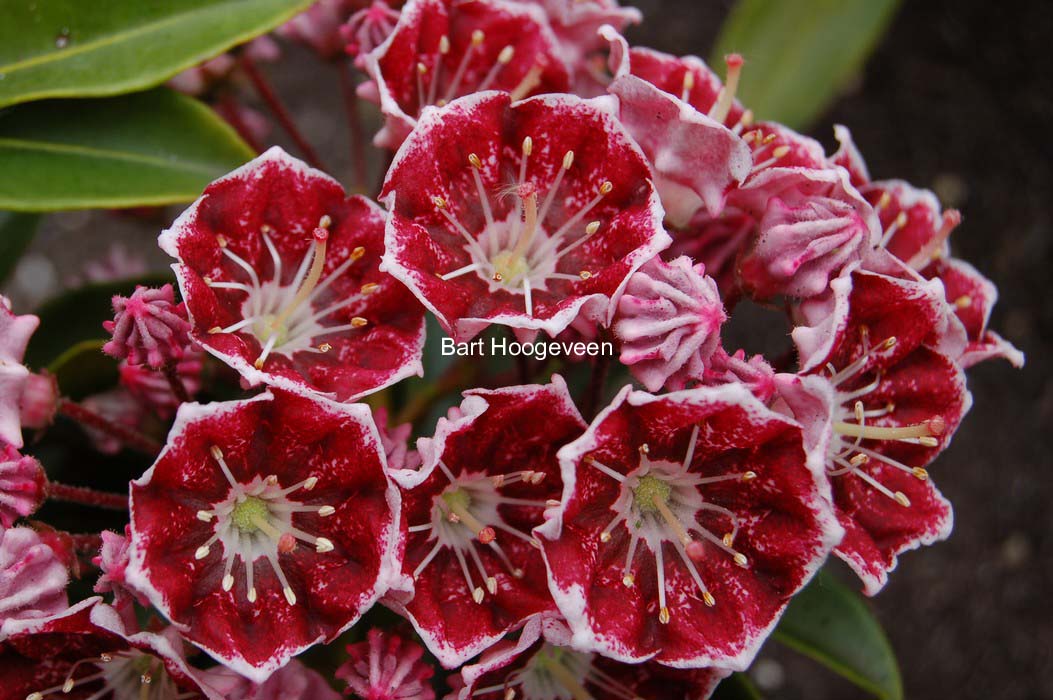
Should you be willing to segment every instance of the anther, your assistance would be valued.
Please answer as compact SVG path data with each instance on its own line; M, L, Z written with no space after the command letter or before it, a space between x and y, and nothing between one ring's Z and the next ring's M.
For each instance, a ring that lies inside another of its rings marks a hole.
M471 42L474 46L478 46L482 44L485 39L485 35L483 31L476 29L471 36Z
M316 347L320 352L325 353L329 352L332 348L331 344L327 343L323 343Z
M321 517L327 517L333 515L335 512L335 508L332 506L327 505L319 507L318 514Z
M291 533L285 532L279 538L277 544L277 549L279 553L285 553L283 554L291 553L296 548L296 539Z
M449 53L451 46L449 37L447 35L443 35L440 39L438 50L439 50L439 53L444 55Z
M209 328L207 332L211 335L217 334L222 332L222 328L219 326L216 326Z
M565 154L562 162L562 166L564 170L568 170L571 168L574 161L574 153L572 150L568 150Z
M441 210L446 208L446 203L445 199L440 196L432 196L431 201L437 208Z
M287 587L283 587L283 593L289 605L295 605L297 600L296 596L290 587L286 586Z
M311 476L306 479L303 484L302 488L308 491L312 490L316 485L319 479L315 476Z
M670 613L668 607L662 607L659 614L659 619L660 623L664 624L668 624L670 620Z
M196 514L197 518L205 522L210 522L214 515L211 511L199 510Z
M220 585L225 592L229 592L232 588L234 584L234 578L232 574L225 574Z
M365 255L365 247L359 246L354 248L349 256L352 261L356 261Z
M532 152L532 139L529 135L523 138L522 147L522 153L526 156L530 156Z
M202 545L195 550L195 559L199 560L203 559L208 556L210 552L210 548L208 546Z
M352 327L356 328L360 328L365 326L369 323L365 318L359 317L353 317L350 322Z
M471 166L477 169L482 169L482 164L481 159L474 153L470 153L468 157L469 162Z
M711 593L707 591L703 591L702 595L704 603L709 607L715 607L715 600Z
M786 155L790 152L790 147L786 145L778 147L774 149L772 153L772 157L776 159L780 159Z
M579 272L579 277L583 280L587 280L591 278L592 277L592 273L586 270L582 270L584 271Z
M496 594L497 590L497 581L495 577L491 576L486 578L486 587L489 593L492 595Z
M906 495L900 491L894 492L894 498L901 506L908 507L912 504Z
M324 215L320 218L318 226L321 228L327 229L332 225L332 218L328 215Z
M920 467L916 467L912 469L913 475L920 480L926 480L930 477L926 469Z
M602 183L598 190L599 194L605 195L609 194L613 189L613 185L610 181L606 181Z
M472 592L472 597L475 603L480 604L483 602L485 594L482 587L476 587Z
M374 292L378 289L380 285L374 282L370 282L362 285L360 289L360 293L364 295L372 294Z
M514 46L508 45L503 48L499 54L497 60L498 64L506 65L511 62L514 55Z
M635 582L635 577L631 574L625 574L622 579L622 582L625 587L630 588L634 586Z
M585 230L587 235L591 235L595 233L600 227L600 221L592 221L587 225Z
M747 471L742 474L741 479L743 481L750 481L756 478L757 474L753 471Z
M250 603L255 603L257 599L257 592L255 587L251 587L247 593L247 598Z

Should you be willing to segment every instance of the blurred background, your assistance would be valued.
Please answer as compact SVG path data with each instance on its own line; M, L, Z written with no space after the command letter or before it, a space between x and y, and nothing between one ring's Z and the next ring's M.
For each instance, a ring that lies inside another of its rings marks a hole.
M964 221L951 240L956 253L989 277L1001 291L991 325L1027 354L1027 366L1021 372L1000 361L971 369L969 386L976 402L953 443L931 470L936 483L955 506L956 527L950 540L920 553L906 553L886 589L872 603L899 658L907 698L991 698L1001 700L1053 698L1053 446L1053 287L1049 278L1053 265L1053 151L1047 138L1053 119L1053 6L1046 0L995 3L969 0L905 0L866 64L832 105L803 129L833 151L833 123L848 125L875 179L900 178L935 191L945 206L962 209ZM24 311L61 290L117 269L125 275L163 269L168 260L154 246L155 235L173 218L178 206L147 217L101 212L72 212L48 216L31 248L3 290ZM307 50L285 44L286 59L265 69L336 175L345 181L350 169L336 70L321 64ZM628 32L631 42L679 54L709 55L732 2L725 0L637 0L646 21ZM766 697L815 700L866 697L860 689L772 642L754 665L751 676ZM752 352L785 348L785 329L777 327L766 337L735 338ZM284 142L276 128L270 139Z

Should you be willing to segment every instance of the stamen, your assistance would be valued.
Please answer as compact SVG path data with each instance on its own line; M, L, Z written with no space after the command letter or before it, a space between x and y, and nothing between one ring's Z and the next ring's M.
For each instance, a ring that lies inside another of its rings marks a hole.
M735 98L743 64L743 57L738 54L731 54L725 57L725 61L727 68L726 81L711 109L708 116L719 123L724 123L731 109Z

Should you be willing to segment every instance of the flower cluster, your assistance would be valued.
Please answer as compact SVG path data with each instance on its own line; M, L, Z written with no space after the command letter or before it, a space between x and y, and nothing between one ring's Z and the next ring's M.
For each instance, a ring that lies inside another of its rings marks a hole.
M104 352L118 359L116 388L82 402L64 398L54 376L31 373L22 360L39 320L0 303L0 689L18 698L331 698L340 690L367 700L499 699L706 698L727 674L747 669L790 601L832 555L845 561L871 596L881 590L901 553L949 536L952 506L934 486L935 466L971 406L964 371L989 357L1023 364L1021 353L987 327L996 290L976 269L951 255L949 236L963 218L927 192L899 180L873 181L846 128L837 127L837 153L778 123L758 122L735 95L746 61L733 54L719 73L700 60L629 45L620 32L640 14L611 0L411 0L403 5L321 0L279 32L362 77L356 92L384 117L372 143L393 158L375 198L347 193L338 181L275 147L214 183L158 237L178 282L115 297ZM130 448L150 455L124 496L51 482L21 432L43 435L57 413L81 422L103 452ZM440 378L424 377L425 347L440 347L441 332L425 338L428 316L460 347L484 333L511 333L517 341L585 341L615 353L516 363L460 358ZM738 305L777 301L793 326L790 359L772 362L725 345L721 329ZM73 535L27 519L48 498L128 511L126 531ZM347 656L329 679L294 656L338 639ZM93 572L96 596L69 604L68 581Z

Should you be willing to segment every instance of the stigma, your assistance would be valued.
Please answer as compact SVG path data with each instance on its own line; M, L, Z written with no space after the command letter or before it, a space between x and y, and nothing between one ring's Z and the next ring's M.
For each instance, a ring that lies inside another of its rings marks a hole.
M524 571L511 561L500 540L509 537L523 541L534 547L539 546L533 536L510 525L502 517L499 511L500 505L538 508L537 521L541 521L541 511L556 502L505 496L500 489L516 483L540 484L545 478L545 473L529 470L491 476L481 472L462 472L457 476L440 460L439 467L449 483L433 499L430 522L409 527L409 533L429 532L430 549L413 571L413 579L417 579L443 549L450 549L457 562L468 594L476 604L481 604L488 595L497 595L503 574L518 579L523 577ZM500 568L485 562L479 552L487 552L495 558Z
M472 232L460 221L450 202L439 196L432 197L434 207L462 240L470 259L468 264L439 275L443 281L474 273L487 282L491 291L505 291L521 295L526 315L533 318L535 311L534 296L537 291L547 291L553 282L560 281L574 284L590 279L591 272L570 265L568 255L586 243L601 230L602 222L598 219L588 220L590 213L613 191L613 184L605 179L594 185L593 195L571 214L555 206L568 177L572 177L576 154L571 149L565 152L554 175L542 185L530 173L530 164L535 145L532 136L526 136L521 143L518 173L513 182L495 192L488 190L484 184L482 173L497 166L485 163L475 152L468 155L468 165L484 221L481 231ZM497 200L510 200L507 213L502 218L495 215Z
M691 470L699 429L697 425L692 430L683 462L651 460L647 444L639 446L639 463L625 475L590 456L584 458L585 464L620 483L620 493L612 508L616 516L600 531L599 540L605 546L615 546L625 551L622 579L623 586L634 587L639 566L637 554L642 540L652 554L657 577L658 619L661 624L668 624L673 614L668 603L665 567L666 545L670 545L694 583L698 598L711 608L717 603L696 566L714 551L731 559L738 567L749 568L749 559L734 546L740 527L739 518L730 510L706 500L703 495L706 485L723 482L750 482L758 477L752 470L704 478ZM700 523L700 518L704 514L709 522L716 520L727 525L719 534Z
M241 306L241 320L225 327L217 326L208 330L209 334L232 333L247 333L257 340L261 349L254 362L256 369L263 369L269 357L279 354L288 357L300 351L323 353L332 348L325 338L334 334L352 332L369 324L366 318L352 314L355 308L363 308L366 297L377 290L377 284L366 284L357 292L327 303L332 294L326 294L332 284L349 270L366 253L363 247L354 248L345 259L326 275L325 271L332 220L328 215L321 217L311 234L311 245L290 278L286 280L288 268L273 241L274 229L268 225L261 226L260 235L271 261L271 273L268 280L246 260L231 250L226 237L218 236L217 241L222 255L238 269L240 276L247 277L248 282L218 281L206 278L205 282L211 289L241 292L246 294ZM335 318L351 316L346 322L329 325Z
M255 477L247 483L241 483L234 478L221 448L213 446L209 452L228 482L230 489L226 498L207 509L197 511L197 519L213 524L213 534L195 550L195 559L201 560L210 557L217 541L223 548L224 573L220 584L223 591L232 591L236 582L234 571L235 560L241 560L244 573L244 596L252 604L258 599L254 573L256 560L262 558L267 561L281 585L283 595L289 605L296 605L297 598L280 564L280 555L292 555L301 543L311 546L318 553L332 552L336 546L327 538L310 534L294 525L294 519L308 514L323 518L331 516L337 511L330 505L307 504L290 496L297 492L307 494L317 486L318 478L313 476L283 488L276 476Z
M870 370L877 354L894 348L898 340L893 336L874 346L870 345L868 328L863 327L860 334L864 353L840 370L827 364L828 378L835 390L833 434L826 456L826 467L828 476L858 478L871 489L904 507L911 507L910 499L902 491L890 489L864 467L876 463L907 473L921 481L929 479L927 470L919 466L911 466L884 454L879 446L886 443L907 443L937 449L947 428L946 420L939 413L919 422L905 423L897 420L895 403L887 400L876 406L868 397L882 385L882 372ZM872 373L873 379L859 386Z

